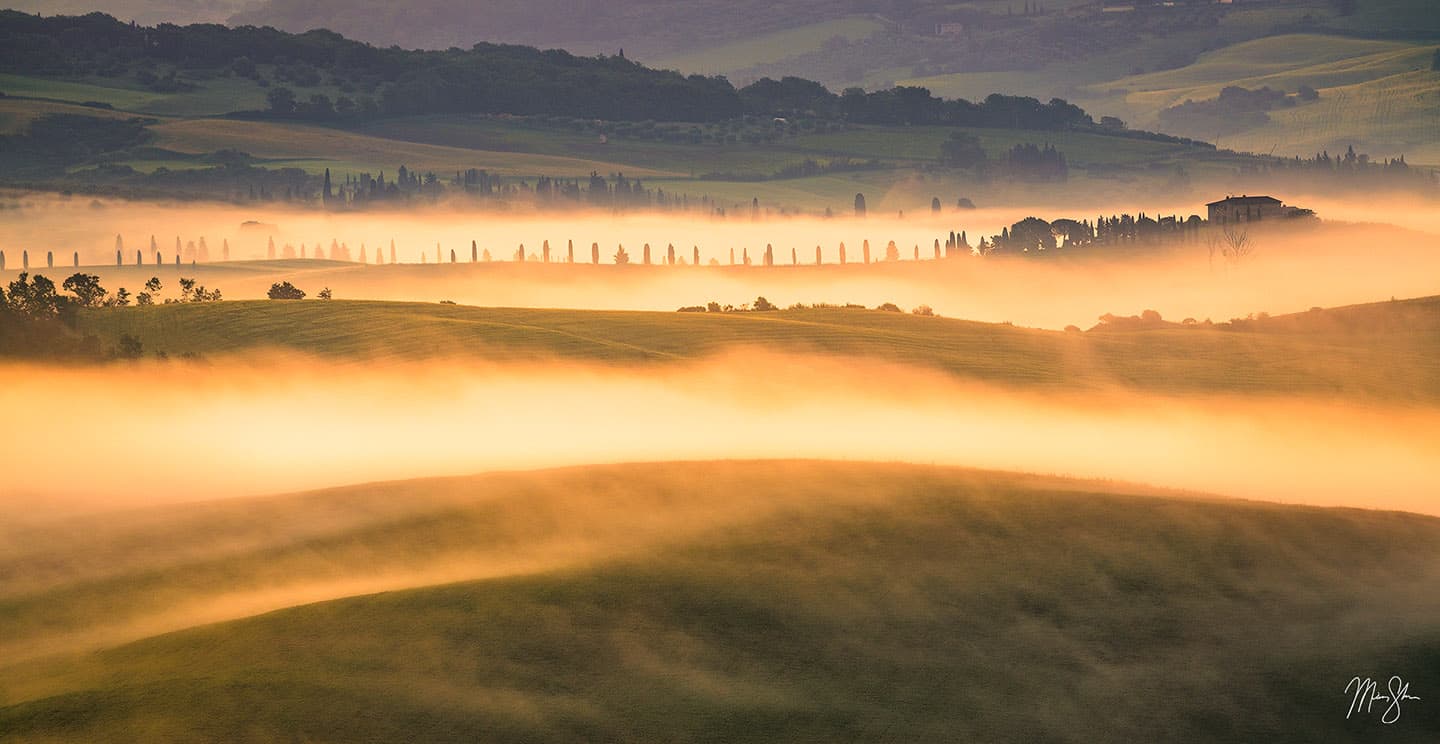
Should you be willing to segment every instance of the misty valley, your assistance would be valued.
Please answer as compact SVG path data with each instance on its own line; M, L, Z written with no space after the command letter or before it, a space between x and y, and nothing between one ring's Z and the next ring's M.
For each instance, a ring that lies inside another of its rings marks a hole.
M427 2L165 4L142 0L20 1L0 14L0 407L11 421L0 444L0 742L837 742L1432 742L1440 726L1440 426L1440 31L1421 0L812 3L483 3L463 13Z

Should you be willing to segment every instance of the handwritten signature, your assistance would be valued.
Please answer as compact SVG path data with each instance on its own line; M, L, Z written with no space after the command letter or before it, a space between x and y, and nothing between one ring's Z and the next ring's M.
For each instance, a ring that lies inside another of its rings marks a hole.
M1347 720L1355 713L1371 714L1375 702L1385 702L1380 719L1381 724L1393 724L1399 720L1401 702L1408 700L1420 701L1419 697L1408 694L1409 684L1396 674L1388 679L1386 687L1382 690L1377 682L1368 677L1364 678L1354 677L1346 684L1345 692L1349 694L1354 687L1351 704L1346 716Z

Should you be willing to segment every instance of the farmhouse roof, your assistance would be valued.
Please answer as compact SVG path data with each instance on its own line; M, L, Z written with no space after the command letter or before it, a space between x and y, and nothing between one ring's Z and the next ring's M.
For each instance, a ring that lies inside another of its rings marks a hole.
M1211 207L1229 203L1248 204L1281 204L1281 201L1269 196L1253 196L1243 195L1239 197L1230 196L1224 199L1206 204L1207 207Z

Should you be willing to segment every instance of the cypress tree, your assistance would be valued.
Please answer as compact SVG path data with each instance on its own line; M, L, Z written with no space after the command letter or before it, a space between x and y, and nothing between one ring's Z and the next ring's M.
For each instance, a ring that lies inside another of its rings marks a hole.
M792 246L792 265L798 265L798 254L796 249Z
M697 244L693 249L693 264L696 266L700 266L701 264L700 252Z
M842 266L847 263L846 249L845 245L842 241L839 245L839 262Z
M673 266L676 262L675 250L673 244L668 244L667 251L667 264Z
M73 255L73 266L78 269L79 263L78 251L75 251ZM117 251L117 266L119 263L119 255Z
M6 267L5 262L5 255L3 250L0 250L0 271L4 271Z
M136 258L136 266L140 266L143 265L143 256L141 251L137 249Z
M863 193L857 193L854 200L854 212L856 217L864 217L866 214L866 201Z
M28 271L29 267L28 249L22 251L22 269Z
M455 265L456 261L456 254L454 249L450 249L450 262ZM362 261L363 259L363 250L362 252Z
M472 240L472 264L478 260L478 244L476 240Z
M822 250L820 245L817 245L815 251L815 265L822 265Z
M646 266L651 264L651 249L650 244L646 243L643 246L643 262Z
M938 238L935 241L934 254L934 258L938 259L941 258L941 250Z
M390 263L393 264L397 262L396 251L395 243L393 239L390 242Z
M544 263L550 263L550 246L548 240L548 239L543 241L542 246L542 259Z
M575 262L573 240L567 240L567 263L573 264Z
M863 241L862 250L863 264L870 264L870 248L868 240Z
M47 251L47 268L54 268L54 262L53 251Z
M222 243L222 261L230 261L230 250L228 242L228 239L224 239Z
M593 265L598 265L600 261L598 242L592 242L591 252L592 262Z

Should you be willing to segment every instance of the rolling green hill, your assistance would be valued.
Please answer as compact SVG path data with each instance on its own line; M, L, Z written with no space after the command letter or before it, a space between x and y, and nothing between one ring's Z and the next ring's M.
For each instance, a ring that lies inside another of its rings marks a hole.
M149 350L212 355L271 348L353 359L467 356L489 359L568 359L623 363L666 363L695 359L735 347L829 354L918 365L966 378L1013 385L1102 390L1115 385L1160 392L1309 393L1426 402L1440 401L1440 366L1434 348L1440 325L1440 298L1425 299L1275 317L1246 331L1177 327L1130 331L1100 330L1079 334L867 310L813 309L758 313L704 314L487 308L433 304L355 301L299 302L243 301L201 305L169 305L86 311L78 329L98 335L108 347L124 333L139 337Z
M1272 123L1219 139L1215 132L1182 129L1175 133L1203 137L1233 149L1307 156L1324 149L1341 153L1349 144L1376 157L1404 156L1417 162L1440 162L1440 130L1435 122L1440 111L1440 74L1429 69L1436 47L1429 45L1298 34L1275 36L1230 46L1205 54L1189 66L1095 83L1089 87L1093 93L1123 94L1131 121L1143 127L1158 127L1157 113L1188 100L1214 99L1225 86L1266 87L1291 93L1306 85L1319 91L1320 100L1268 112Z
M0 555L0 636L51 652L0 660L0 741L159 739L171 741L839 741L1370 741L1428 741L1440 719L1425 701L1407 703L1400 721L1381 730L1375 714L1346 721L1349 677L1402 675L1421 698L1440 685L1440 638L1434 630L1440 522L1412 515L1201 500L1094 483L912 466L795 462L725 462L614 466L405 482L55 521L10 534ZM128 639L113 626L178 607L215 610L174 614Z

